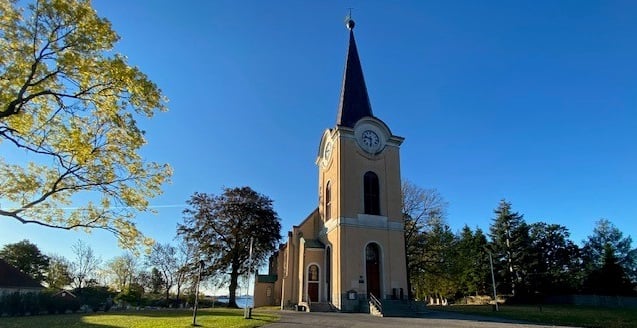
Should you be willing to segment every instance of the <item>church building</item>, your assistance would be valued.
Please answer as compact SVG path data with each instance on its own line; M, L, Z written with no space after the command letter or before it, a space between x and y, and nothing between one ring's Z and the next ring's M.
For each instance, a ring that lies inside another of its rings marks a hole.
M271 258L268 275L257 275L254 293L254 306L279 305L283 308L293 308L317 311L371 312L369 302L407 298L407 282L403 218L401 214L401 183L399 150L404 138L394 135L386 124L373 114L354 37L354 20L345 21L349 32L349 43L335 127L325 129L319 144L316 162L318 169L318 207L288 233L287 240Z

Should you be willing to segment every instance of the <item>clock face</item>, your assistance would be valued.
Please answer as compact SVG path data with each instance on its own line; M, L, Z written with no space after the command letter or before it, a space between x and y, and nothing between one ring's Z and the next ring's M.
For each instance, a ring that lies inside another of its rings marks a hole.
M380 143L380 139L378 135L374 131L370 130L366 130L362 133L361 138L362 144L366 147L368 151L374 152L378 150Z
M333 146L332 142L330 141L331 142L327 142L326 146L325 144L324 154L323 155L325 161L329 160L332 152Z

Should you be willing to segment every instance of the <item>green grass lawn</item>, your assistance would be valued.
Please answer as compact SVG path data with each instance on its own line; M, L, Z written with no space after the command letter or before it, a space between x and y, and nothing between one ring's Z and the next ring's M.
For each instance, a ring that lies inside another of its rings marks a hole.
M192 310L143 310L141 311L115 312L84 314L46 315L22 317L0 318L0 327L6 328L29 327L59 328L72 327L85 327L98 328L119 327L152 328L185 327L191 327L192 321ZM276 312L265 310L253 310L252 319L243 319L243 309L214 308L198 310L197 323L200 327L257 327L277 321L280 317Z
M538 306L526 306L500 305L500 312L493 312L491 305L486 306L468 305L456 305L444 307L428 307L428 309L444 311L449 311L488 316L498 317L544 324L584 327L620 328L637 327L637 310L625 308L610 308L575 306L565 305L544 305L541 312Z

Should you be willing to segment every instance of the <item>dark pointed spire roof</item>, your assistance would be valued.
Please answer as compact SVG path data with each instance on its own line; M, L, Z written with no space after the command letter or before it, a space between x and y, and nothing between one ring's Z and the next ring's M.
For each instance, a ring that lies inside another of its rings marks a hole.
M353 30L355 24L349 15L346 21L346 27L350 30L349 37L349 45L343 79L343 81L337 117L337 125L345 126L353 128L356 122L363 117L373 115L364 79L361 65L354 37Z

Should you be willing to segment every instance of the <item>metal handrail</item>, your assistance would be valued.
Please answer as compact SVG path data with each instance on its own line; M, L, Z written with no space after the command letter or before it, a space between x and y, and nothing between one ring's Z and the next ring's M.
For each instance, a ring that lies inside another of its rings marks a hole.
M381 313L383 313L382 304L379 299L375 297L372 293L369 293L369 299L370 303L376 307Z

